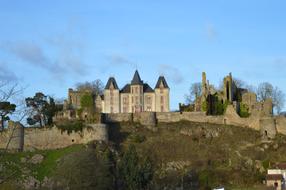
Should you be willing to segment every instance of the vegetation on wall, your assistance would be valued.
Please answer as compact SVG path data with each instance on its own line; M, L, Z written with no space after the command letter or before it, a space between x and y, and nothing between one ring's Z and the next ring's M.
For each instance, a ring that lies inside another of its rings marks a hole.
M225 112L229 103L228 101L224 101L223 103L223 101L219 99L217 95L214 95L209 98L209 101L212 101L210 102L206 101L206 110L207 114L212 115L223 115Z
M246 118L250 116L249 109L247 105L242 103L240 103L240 108L239 113L240 117Z
M78 120L74 121L67 121L60 123L56 125L58 129L60 129L62 132L67 131L68 134L72 133L73 131L76 132L84 130L82 129L89 127L81 120Z
M202 102L202 111L207 112L208 106L207 107L208 103L206 100Z

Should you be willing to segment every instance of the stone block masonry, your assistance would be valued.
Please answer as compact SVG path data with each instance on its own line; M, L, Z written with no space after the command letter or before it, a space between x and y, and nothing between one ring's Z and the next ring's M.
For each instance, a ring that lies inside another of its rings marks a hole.
M67 131L62 131L55 126L50 128L43 128L29 127L25 128L21 125L17 125L15 129L11 126L7 129L0 133L0 149L5 149L10 138L12 136L11 140L8 146L8 150L14 150L18 151L25 150L31 150L38 149L42 150L47 149L52 149L63 148L75 144L85 144L91 141L97 140L100 141L108 141L108 128L106 124L93 124L79 132L72 132L68 135Z

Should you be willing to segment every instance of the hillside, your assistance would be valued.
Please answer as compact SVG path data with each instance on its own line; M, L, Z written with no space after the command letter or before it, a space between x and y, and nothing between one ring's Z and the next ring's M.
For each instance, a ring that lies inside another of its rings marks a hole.
M177 188L190 189L210 189L222 185L230 189L264 189L262 183L267 167L276 162L285 161L286 137L278 136L272 141L261 141L260 133L251 129L232 126L193 123L183 121L175 123L161 123L154 128L148 129L138 124L128 123L115 123L110 126L110 144L92 143L85 145L78 145L56 150L1 154L0 161L0 170L2 178L6 180L0 185L0 189L70 189L125 189L124 180L121 172L120 165L131 145L135 145L138 156L139 162L143 163L144 158L148 157L152 164L152 180L147 183L146 189L173 189Z

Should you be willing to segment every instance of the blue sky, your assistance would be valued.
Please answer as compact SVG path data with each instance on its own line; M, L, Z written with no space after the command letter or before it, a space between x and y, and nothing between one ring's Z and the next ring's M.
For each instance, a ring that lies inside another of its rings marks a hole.
M205 71L211 84L218 85L220 80L230 72L237 78L241 79L254 86L265 81L269 82L286 92L285 78L286 64L286 0L234 0L230 1L222 0L179 1L163 0L146 0L142 1L126 0L94 0L90 1L54 0L44 1L28 0L24 1L0 0L0 79L16 80L21 84L26 86L25 95L30 96L39 91L61 98L66 97L68 88L79 82L90 81L100 78L105 84L109 76L115 76L120 87L131 80L135 69L139 70L142 79L154 87L159 75L164 74L171 89L171 108L176 110L179 102L184 102L184 96L188 91L190 84L201 80L201 72Z

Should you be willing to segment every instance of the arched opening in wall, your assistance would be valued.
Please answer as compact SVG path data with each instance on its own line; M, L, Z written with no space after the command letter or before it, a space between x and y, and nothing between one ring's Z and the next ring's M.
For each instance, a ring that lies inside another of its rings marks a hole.
M224 125L226 125L226 123L227 119L224 119Z
M274 185L275 188L279 187L278 186L278 182L275 182Z
M267 138L268 134L267 129L266 131L265 129L264 134Z
M72 139L72 142L74 142L74 139Z
M229 89L229 81L227 81L226 86L226 90L227 100L230 100L230 96L229 91L230 87Z

